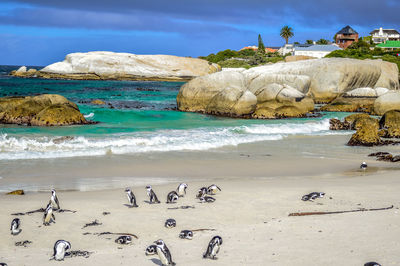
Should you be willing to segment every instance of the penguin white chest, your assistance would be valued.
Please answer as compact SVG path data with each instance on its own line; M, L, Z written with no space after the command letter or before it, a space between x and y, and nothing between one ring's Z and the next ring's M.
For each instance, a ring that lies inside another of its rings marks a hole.
M166 255L160 247L157 247L157 253L159 257L162 264L164 265L168 265L169 264L168 257L167 259Z
M61 244L59 245L58 245L56 249L55 260L64 260L65 254L65 246Z
M218 244L215 244L212 249L211 254L212 256L216 256L216 255L219 251L220 248Z

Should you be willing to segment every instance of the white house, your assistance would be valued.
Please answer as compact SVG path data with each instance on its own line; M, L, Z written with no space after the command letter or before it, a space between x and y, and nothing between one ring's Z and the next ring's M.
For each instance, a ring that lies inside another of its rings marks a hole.
M381 27L380 29L376 29L370 33L372 38L373 42L377 44L386 42L387 41L400 41L400 34L397 30L393 29L384 29Z
M278 50L278 52L279 54L284 56L284 55L288 54L293 55L294 49L294 44L286 44Z
M308 56L317 58L321 58L325 57L328 54L334 51L338 50L342 50L343 49L334 44L326 45L320 45L300 46L295 46L294 49L293 55L297 55Z

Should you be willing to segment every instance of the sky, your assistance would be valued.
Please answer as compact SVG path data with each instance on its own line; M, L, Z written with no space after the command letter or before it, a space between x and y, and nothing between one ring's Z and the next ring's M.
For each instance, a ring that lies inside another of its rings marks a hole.
M257 45L257 38L260 33L266 47L284 45L284 40L278 35L283 26L288 25L294 30L294 36L290 41L304 42L308 39L317 40L322 38L332 40L335 33L345 26L350 25L362 36L367 36L373 29L381 27L400 30L400 0L301 0L195 0L81 0L27 0L7 1L0 0L0 65L29 65L44 66L64 59L65 55L73 52L104 51L125 52L139 54L167 54L196 57L228 49L238 50L244 46Z

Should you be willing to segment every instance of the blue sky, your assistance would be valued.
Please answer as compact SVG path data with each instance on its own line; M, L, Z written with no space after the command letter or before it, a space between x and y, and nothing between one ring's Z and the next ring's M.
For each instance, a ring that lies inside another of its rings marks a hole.
M280 46L285 42L279 35L280 28L286 24L293 28L295 35L291 41L303 42L308 39L316 40L322 38L331 40L335 33L346 25L350 25L364 36L374 29L379 27L400 29L400 0L341 0L331 1L291 0L269 1L249 0L245 1L233 0L204 0L200 1L182 0L149 0L145 1L127 0L70 0L66 1L56 0L32 0L4 1L0 0L0 65L45 65L62 60L67 53L100 50L141 54L168 54L197 57L225 49L239 49L245 46L257 44L257 34L261 34L266 46Z

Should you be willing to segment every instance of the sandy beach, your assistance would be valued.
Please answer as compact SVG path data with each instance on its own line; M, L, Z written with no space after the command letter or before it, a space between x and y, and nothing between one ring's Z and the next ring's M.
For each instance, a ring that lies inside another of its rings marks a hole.
M315 151L313 156L298 156L295 146L289 157L276 150L268 157L257 156L265 143L237 146L235 159L225 152L221 155L204 156L170 156L169 160L143 159L142 167L148 169L148 176L156 176L160 169L164 169L165 182L154 182L153 187L162 203L149 205L144 185L147 180L142 180L131 187L138 200L139 208L128 208L123 184L136 177L124 179L118 189L104 189L88 191L63 189L57 190L62 209L76 210L76 213L55 213L56 223L46 227L42 225L42 213L20 216L22 232L16 236L10 235L9 226L15 212L26 212L46 206L51 192L28 192L23 196L1 195L0 233L4 236L0 241L0 262L5 262L9 265L53 265L59 263L66 265L84 264L89 265L161 265L157 256L145 256L145 248L161 237L168 246L177 265L362 265L368 261L377 261L384 265L398 265L400 261L398 252L400 231L399 220L400 188L398 164L379 162L365 155L381 148L350 148L338 145L337 155L333 147L330 158L317 158ZM92 252L88 258L80 257L66 258L64 262L49 261L54 243L59 239L71 241L72 249ZM361 208L382 208L393 206L390 210L298 217L288 217L289 213L298 212L355 210ZM195 197L198 188L217 183L223 190L214 196L217 200L213 203L200 203ZM223 237L223 244L217 260L203 259L202 255L214 234ZM179 182L186 182L189 186L186 196L174 204L165 204L168 191L175 190ZM131 245L119 245L114 242L118 235L93 235L100 232L131 233L138 236ZM215 229L215 231L195 231L193 240L183 240L178 237L179 232L186 229ZM303 202L301 196L314 191L326 192L326 196L313 202ZM320 139L313 137L323 148L323 143L335 140L345 140L347 136L333 136ZM163 226L167 218L174 218L177 222L177 228L168 229ZM359 163L365 159L370 167L365 171L359 170ZM15 246L16 241L33 241L26 247ZM84 225L96 220L102 224L82 229ZM174 163L182 161L182 175L178 175L179 170ZM101 169L88 168L93 178ZM144 175L140 169L136 172L133 164L130 169L140 176ZM282 141L281 145L292 145L290 139ZM168 209L181 206L194 206L187 209ZM121 166L119 174L129 170L126 164L126 169ZM68 174L73 178L76 171L71 170ZM342 148L350 151L338 153ZM104 175L109 174L104 166ZM44 177L48 168L44 167ZM190 176L190 166L194 170ZM107 216L102 212L111 212ZM107 165L112 169L117 166Z

